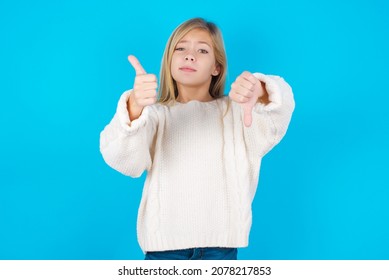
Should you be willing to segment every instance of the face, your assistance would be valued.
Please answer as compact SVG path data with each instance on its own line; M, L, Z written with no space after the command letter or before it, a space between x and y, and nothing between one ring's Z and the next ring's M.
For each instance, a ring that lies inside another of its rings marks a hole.
M172 77L178 85L195 87L207 84L210 84L212 77L219 74L219 70L216 64L214 52L210 35L207 31L200 29L194 29L189 32L178 42L172 55L171 70Z

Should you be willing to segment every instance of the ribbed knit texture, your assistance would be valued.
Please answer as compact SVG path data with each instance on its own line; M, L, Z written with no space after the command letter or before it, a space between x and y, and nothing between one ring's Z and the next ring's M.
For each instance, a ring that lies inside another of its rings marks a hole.
M264 155L282 139L288 127L294 107L294 101L291 88L282 78L255 73L256 77L266 84L271 103L264 105L260 103L256 104L253 110L253 121L251 127L245 127L243 123L243 110L239 104L230 100L227 96L208 102L191 101L185 104L176 102L169 105L156 104L145 107L140 118L130 122L126 103L132 91L127 91L121 96L116 113L111 121L100 134L100 149L106 163L117 171L132 177L139 177L146 170L147 176L139 209L137 226L138 240L143 251L158 251L200 247L247 247L252 220L251 206L257 187L261 160Z

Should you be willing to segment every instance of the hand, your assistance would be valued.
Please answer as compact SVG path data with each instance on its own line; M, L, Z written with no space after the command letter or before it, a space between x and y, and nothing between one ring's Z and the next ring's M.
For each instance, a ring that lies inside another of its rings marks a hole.
M250 72L244 71L241 75L240 74L232 84L231 89L229 95L232 100L236 102L241 104L244 112L244 124L246 127L250 127L252 123L252 110L255 105L258 101L264 94L264 89L260 81L252 74Z
M139 117L144 107L148 105L151 105L157 102L157 77L153 74L147 74L146 72L136 57L132 55L128 56L128 60L134 69L136 74L134 82L133 91L129 99L128 103L128 107L130 115L130 119L132 120Z

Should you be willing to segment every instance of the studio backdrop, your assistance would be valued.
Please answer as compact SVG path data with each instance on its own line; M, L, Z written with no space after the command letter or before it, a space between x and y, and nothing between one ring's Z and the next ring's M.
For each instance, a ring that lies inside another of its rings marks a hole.
M389 5L384 1L302 1L187 1L38 1L1 1L0 6L0 134L0 259L143 259L143 254L136 239L136 221L145 175L137 179L126 177L107 166L99 152L99 134L115 113L117 101L123 91L132 88L135 72L126 59L129 54L135 54L148 72L158 75L162 56L168 37L177 25L191 17L202 17L216 23L223 32L228 58L228 76L226 95L235 78L244 70L282 76L292 87L295 95L296 107L288 132L282 142L263 159L258 189L253 204L253 221L249 247L239 250L239 259L389 259L389 191L388 166L389 148L388 86L389 64Z

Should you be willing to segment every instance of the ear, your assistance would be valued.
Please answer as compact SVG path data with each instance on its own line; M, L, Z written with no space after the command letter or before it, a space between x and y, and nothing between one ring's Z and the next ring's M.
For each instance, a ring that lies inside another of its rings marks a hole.
M220 67L221 66L217 65L212 73L212 76L218 76L220 72Z

